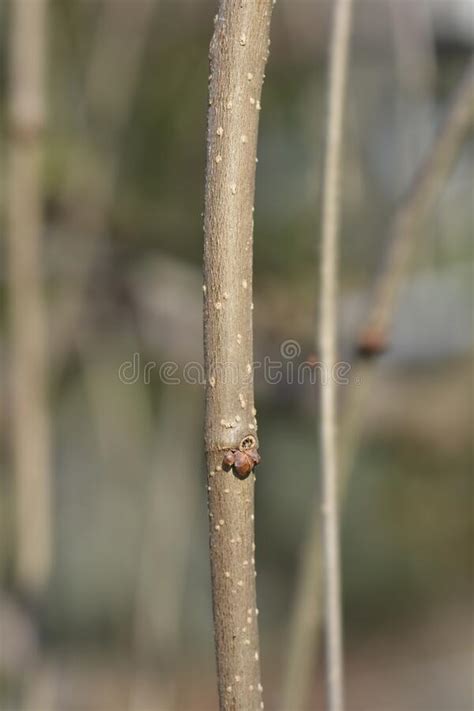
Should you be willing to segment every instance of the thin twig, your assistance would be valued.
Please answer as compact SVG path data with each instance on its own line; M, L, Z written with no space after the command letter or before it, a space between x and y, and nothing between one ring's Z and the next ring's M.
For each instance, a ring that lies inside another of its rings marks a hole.
M399 92L403 97L411 97L419 101L425 101L430 109L433 101L433 85L437 72L434 41L433 10L429 3L401 3L397 0L389 0L389 11L393 35L395 71Z
M41 188L42 136L45 120L45 73L47 0L15 0L12 7L10 43L10 130L7 221L9 289L10 359L13 415L12 423L13 461L16 490L16 556L17 582L25 593L35 596L43 594L50 575L53 542L52 519L51 429L48 402L46 303L42 282L42 193Z
M158 0L142 0L138 2L105 0L98 24L86 80L84 104L92 126L84 144L80 142L73 152L71 166L62 197L65 207L65 213L58 226L60 230L71 233L67 249L74 255L75 273L69 274L62 287L62 292L56 306L55 327L60 336L57 341L67 352L78 328L85 299L85 293L91 268L103 243L103 234L106 230L119 172L124 133L129 119L138 82L145 48ZM96 136L95 158L97 170L85 174L83 153L91 150L90 144Z
M331 370L337 359L337 288L338 237L340 217L340 192L344 107L351 20L351 0L338 0L335 7L329 70L327 136L323 193L321 267L320 282L320 305L319 345L322 362ZM321 508L323 519L323 542L326 668L327 705L328 711L342 711L344 706L342 619L340 573L340 551L337 482L338 478L336 403L337 393L335 381L331 378L322 386L321 399Z
M196 453L199 449L202 421L202 393L199 386L182 385L164 385L158 419L152 470L147 491L143 533L137 572L134 613L134 654L137 670L131 692L129 711L142 711L146 707L147 675L151 658L156 657L161 661L159 674L160 688L159 702L154 705L164 711L172 711L177 703L179 657L185 592L188 579L190 550L200 488L194 469ZM175 434L178 430L180 434L180 446L176 447ZM156 670L152 676L156 680Z
M374 289L373 306L360 340L360 350L369 352L383 350L387 344L387 335L390 328L397 296L415 245L413 237L415 228L430 207L451 170L465 136L471 128L474 118L474 59L472 59L456 91L446 116L427 156L411 183L395 215L391 229L391 236L384 266Z
M284 704L281 709L305 708L312 671L315 667L317 655L317 643L321 621L321 518L319 510L315 508L308 536L301 554L301 564L296 588L294 610L290 631L288 662L283 693ZM448 175L474 120L474 103L473 66L471 63L454 93L453 102L422 166L407 191L405 202L400 206L400 211L408 211L407 232L401 232L399 211L394 215L391 231L393 240L403 240L409 248L406 253L405 270L410 262L410 256L416 246L414 231L428 207L432 204ZM341 452L338 496L342 505L348 485L354 461L362 435L366 405L376 373L377 358L359 357L351 372L351 383L344 403L340 431ZM398 272L395 281L392 274L394 263L389 258L380 276L379 285L388 282L395 286L390 302L385 308L393 310L404 271ZM365 329L359 348L362 355L377 355L388 339L385 330L379 341L367 341ZM436 170L436 176L430 177L430 170ZM390 323L391 318L387 318L385 323ZM444 162L440 156L446 156Z
M206 379L205 437L208 471L208 498L210 522L210 549L216 653L220 710L240 711L259 709L262 703L256 599L254 525L254 473L242 479L244 464L253 462L250 452L257 447L252 368L253 356L252 311L253 212L258 124L261 92L268 49L272 0L237 3L233 0L221 0L210 50L210 75L204 230L204 340ZM238 457L235 468L223 472L224 456ZM254 448L246 449L253 442Z

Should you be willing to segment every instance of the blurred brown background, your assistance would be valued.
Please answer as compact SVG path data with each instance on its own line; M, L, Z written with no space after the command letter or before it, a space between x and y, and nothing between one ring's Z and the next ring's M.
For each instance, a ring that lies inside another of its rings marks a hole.
M201 362L201 260L208 47L217 3L201 0L53 0L48 9L47 112L43 168L42 284L46 297L52 488L52 566L40 596L19 585L16 575L15 479L12 462L7 270L2 266L0 357L2 380L0 510L0 707L6 711L206 711L216 706L202 437L203 386L162 384L160 364ZM473 135L462 147L454 170L416 236L417 246L397 306L389 351L381 358L367 407L359 413L365 435L353 469L343 516L343 565L348 711L468 711L473 708L472 667L472 331ZM350 361L354 339L366 316L373 283L387 246L390 217L425 153L474 47L474 8L468 0L356 0L345 141L341 274L341 357ZM323 143L329 2L279 0L274 13L271 49L261 115L255 222L255 359L279 359L282 342L296 339L302 350L295 363L314 354L321 166ZM277 709L298 560L317 490L316 388L284 382L270 386L257 371L256 389L263 460L257 475L257 566L263 665L267 708ZM8 180L7 73L11 2L0 0L1 181L0 218L4 235ZM121 364L139 362L137 378L123 383ZM320 670L316 669L312 708L322 708ZM2 265L8 255L2 238ZM145 364L156 362L145 378Z

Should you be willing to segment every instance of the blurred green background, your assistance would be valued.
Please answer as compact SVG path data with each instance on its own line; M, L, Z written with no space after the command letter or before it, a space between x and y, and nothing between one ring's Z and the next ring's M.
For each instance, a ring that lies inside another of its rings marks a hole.
M142 371L146 362L201 362L201 293L202 222L209 42L217 3L204 0L156 0L143 28L138 20L145 0L54 0L49 7L48 113L44 167L44 284L48 299L51 399L54 463L54 564L46 595L38 607L19 593L15 585L14 482L10 456L5 272L2 266L2 314L0 357L2 373L0 528L0 708L39 711L205 711L216 706L202 435L203 389L200 385L163 385L156 367L146 383ZM343 574L349 711L469 711L472 707L472 332L473 136L463 146L454 170L416 238L418 245L397 306L390 350L382 357L366 409L359 413L365 435L354 465L343 514ZM474 9L468 1L356 0L346 122L341 246L340 353L350 361L355 337L367 314L374 280L388 243L390 217L426 150L473 48ZM283 341L298 340L302 361L314 353L318 271L320 200L330 2L279 0L274 12L271 52L262 102L255 211L255 359L278 358ZM269 385L256 373L262 460L257 477L257 567L263 666L267 708L277 709L299 556L318 489L317 388L293 384ZM6 106L9 2L0 0L0 100ZM133 384L120 382L119 367L139 353L140 375ZM2 189L6 180L6 111L0 125ZM312 708L321 708L321 670L315 672ZM135 78L125 73L134 50L139 58ZM0 190L2 233L6 197Z

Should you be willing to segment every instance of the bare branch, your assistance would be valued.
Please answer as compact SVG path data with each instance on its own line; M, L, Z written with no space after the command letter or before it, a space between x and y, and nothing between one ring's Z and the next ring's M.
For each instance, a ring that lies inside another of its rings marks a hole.
M262 701L255 582L254 505L254 474L245 477L240 460L251 462L249 443L258 447L253 393L252 280L253 213L258 123L261 92L268 49L272 1L264 0L243 3L221 0L210 50L210 78L204 232L204 334L206 385L205 443L207 456L210 529L210 547L216 651L220 710L245 711L259 708ZM223 471L224 455L240 458L228 471Z
M315 509L308 539L303 553L301 573L298 582L294 612L291 628L287 667L282 696L282 710L303 708L306 704L321 616L321 587L324 583L326 638L326 677L328 710L339 711L343 708L343 665L339 545L338 498L337 483L339 467L337 455L336 412L336 384L331 380L322 387L321 432L322 504ZM329 368L337 361L337 265L340 204L339 199L345 91L351 22L351 0L338 0L335 9L328 82L328 111L322 221L322 253L321 257L319 347L322 362ZM321 570L321 524L323 531L324 582Z
M52 491L50 425L47 389L47 330L45 297L42 284L41 249L42 225L42 193L41 189L42 135L45 119L45 69L47 0L16 0L13 4L10 43L10 130L7 222L9 289L10 358L13 408L12 426L14 471L16 488L17 565L17 581L25 592L36 596L43 592L49 578L52 559Z
M85 175L83 169L84 162L80 155L72 155L71 168L64 190L65 215L60 227L72 233L68 248L74 255L75 272L66 279L54 319L59 335L58 342L66 352L78 328L88 276L102 242L101 237L106 227L117 181L123 136L129 118L150 26L158 0L141 0L135 3L127 1L105 0L98 25L86 81L85 102L88 114L92 117L94 126L100 130L100 141L95 158L98 169ZM85 151L82 141L76 148L77 154Z
M322 580L321 549L321 512L316 508L313 513L310 530L301 555L301 564L296 589L293 618L291 622L287 672L283 694L284 704L281 708L304 708L308 692L309 682L317 658L317 642L322 616L321 591ZM427 157L408 190L404 201L394 217L391 230L394 240L403 240L410 250L414 249L413 231L424 213L433 202L440 188L448 175L473 122L473 66L471 63L456 90L452 104ZM363 430L365 406L376 374L377 359L359 358L351 372L351 384L344 404L339 436L341 447L338 500L343 503L352 468ZM403 268L393 280L391 269L399 262L388 259L379 283L392 283L391 300L386 302L386 309L394 308L399 287L404 275ZM385 330L379 340L367 339L370 332L366 330L359 346L362 355L377 355L387 340ZM400 232L400 212L407 211L410 218L405 224L407 232ZM409 263L409 253L404 260L405 270ZM388 310L385 324L391 323ZM430 169L435 169L436 176L430 176ZM450 160L440 160L440 156L447 156Z
M335 7L334 24L332 35L329 71L329 100L322 217L322 250L321 254L319 343L322 362L331 369L337 361L337 287L338 237L340 214L340 194L343 125L348 54L351 23L351 0L338 0ZM342 711L344 705L343 682L343 653L340 573L340 552L337 484L339 468L337 454L336 411L337 390L334 379L330 378L321 391L321 463L322 477L321 496L322 500L324 581L326 665L327 711Z
M391 322L399 289L415 246L414 231L431 205L450 172L466 135L472 127L474 116L474 59L472 59L456 91L449 109L425 161L421 165L406 193L395 215L391 228L391 237L385 264L375 286L372 309L360 341L360 348L363 353L383 350L387 343L387 335Z
M155 460L148 487L147 498L148 506L145 511L143 534L137 573L134 616L134 656L138 667L131 693L130 711L142 711L146 708L147 672L154 653L160 659L160 696L154 705L165 711L170 711L177 706L178 675L182 620L185 592L188 581L188 567L193 529L200 492L194 469L196 452L199 448L202 422L202 394L200 386L168 385L163 388L155 447ZM175 434L180 431L180 446L176 447ZM154 669L153 680L158 677ZM162 494L166 489L166 499Z

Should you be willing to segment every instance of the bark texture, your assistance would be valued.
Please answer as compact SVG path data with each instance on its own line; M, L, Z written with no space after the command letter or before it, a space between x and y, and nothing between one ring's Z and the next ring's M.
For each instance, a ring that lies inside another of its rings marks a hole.
M205 440L208 471L208 494L210 525L210 548L216 652L220 710L251 711L262 708L256 599L254 524L254 473L242 481L231 471L222 471L223 456L230 449L238 449L244 439L253 436L258 447L253 387L252 292L253 219L258 121L264 70L268 54L272 0L233 1L221 0L210 49L210 77L204 231L204 335L206 382Z

